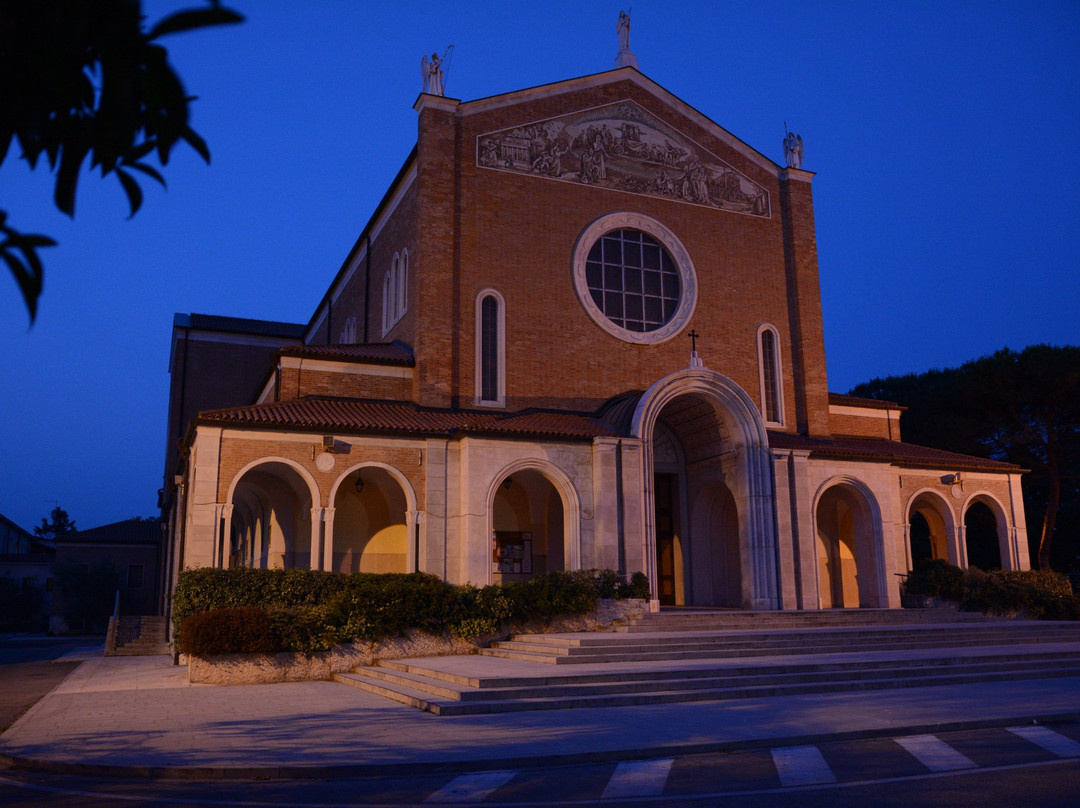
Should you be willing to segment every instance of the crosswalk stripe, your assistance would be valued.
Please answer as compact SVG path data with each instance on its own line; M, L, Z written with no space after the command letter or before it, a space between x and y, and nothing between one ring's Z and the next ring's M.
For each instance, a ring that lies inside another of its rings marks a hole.
M468 803L481 802L493 791L506 783L515 776L516 771L499 771L476 774L468 774L457 777L439 790L429 795L424 802L459 803Z
M1008 731L1031 742L1060 757L1080 757L1080 743L1046 727L1034 725L1008 728Z
M650 796L657 796L663 793L674 759L663 759L662 760L632 761L619 763L608 782L602 795L604 799Z
M920 761L925 766L932 771L939 772L978 767L975 763L940 739L933 735L921 735L893 739Z
M817 746L800 746L796 747L775 748L771 750L773 760L782 785L787 786L796 786L837 782L835 777Z

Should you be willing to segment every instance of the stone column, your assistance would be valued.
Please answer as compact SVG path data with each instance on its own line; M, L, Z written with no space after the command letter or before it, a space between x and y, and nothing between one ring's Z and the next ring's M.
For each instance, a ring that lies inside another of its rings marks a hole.
M311 508L311 528L309 569L314 570L321 569L321 544L322 522L322 508Z
M334 571L333 555L334 537L334 528L335 508L325 508L323 511L323 543L322 564L321 569L328 571Z
M775 485L775 505L777 520L777 540L779 552L780 601L779 607L783 609L798 608L801 585L796 572L796 560L797 556L795 520L792 511L793 497L790 461L789 454L776 452L773 456L773 470Z
M418 552L418 529L419 511L413 510L406 510L406 517L407 551L406 570L410 572L420 572Z
M226 504L221 506L221 519L222 517L220 568L227 568L227 559L228 551L231 545L232 518L234 507L232 504Z
M1020 474L1009 474L1010 507L1010 518L1012 523L1011 544L1009 555L1013 565L1011 569L1022 570L1031 568L1030 556L1023 497L1022 498L1021 478Z
M790 452L792 499L792 524L794 532L795 560L800 582L800 596L798 607L805 609L819 609L821 605L820 586L818 573L816 517L813 511L812 494L809 472L809 452Z

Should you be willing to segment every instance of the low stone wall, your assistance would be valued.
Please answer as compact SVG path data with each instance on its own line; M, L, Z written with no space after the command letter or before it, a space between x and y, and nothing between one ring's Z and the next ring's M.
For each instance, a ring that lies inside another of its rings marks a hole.
M472 641L449 636L435 636L415 631L406 636L375 642L355 642L309 656L293 653L263 654L230 654L206 658L187 657L188 675L190 683L207 684L248 684L324 680L358 666L372 664L377 658L394 659L414 657L472 654L491 642L519 633L557 633L592 631L618 620L641 615L647 611L648 601L627 598L623 600L602 600L595 611L589 614L559 618L550 623L508 627L502 632Z

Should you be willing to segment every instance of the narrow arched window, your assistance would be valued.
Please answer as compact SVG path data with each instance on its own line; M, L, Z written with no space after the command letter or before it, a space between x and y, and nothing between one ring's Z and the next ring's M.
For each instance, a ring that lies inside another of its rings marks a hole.
M407 251L402 251L397 282L397 298L396 315L397 319L404 315L407 308L408 270L408 255Z
M385 275L383 289L382 331L384 336L401 317L405 309L405 288L403 278L402 258L400 254L395 254L390 268Z
M763 325L758 331L759 366L762 415L766 423L783 425L783 405L781 381L781 370L778 335L775 328L770 325Z
M476 326L476 398L478 404L501 406L505 403L505 375L504 360L505 340L504 327L505 319L504 304L500 295L492 290L486 290L477 297Z

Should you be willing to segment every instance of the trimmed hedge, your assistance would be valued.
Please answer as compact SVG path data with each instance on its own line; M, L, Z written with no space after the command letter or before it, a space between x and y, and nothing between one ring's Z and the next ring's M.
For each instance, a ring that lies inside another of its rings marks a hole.
M1032 619L1061 620L1080 620L1080 600L1075 593L1067 576L1053 571L1039 570L1011 571L998 570L986 571L975 568L963 570L939 559L920 561L909 574L903 591L907 594L937 597L944 601L958 604L962 611L976 611L997 615L1013 615L1020 614Z
M417 629L433 634L450 633L467 639L497 632L504 623L547 622L558 616L584 614L594 609L598 598L623 597L648 598L648 583L643 573L635 573L628 582L612 571L550 572L527 581L482 587L453 586L430 574L342 574L302 570L213 569L201 568L181 572L174 595L173 612L178 651L200 656L228 653L318 652L353 639L375 641Z

